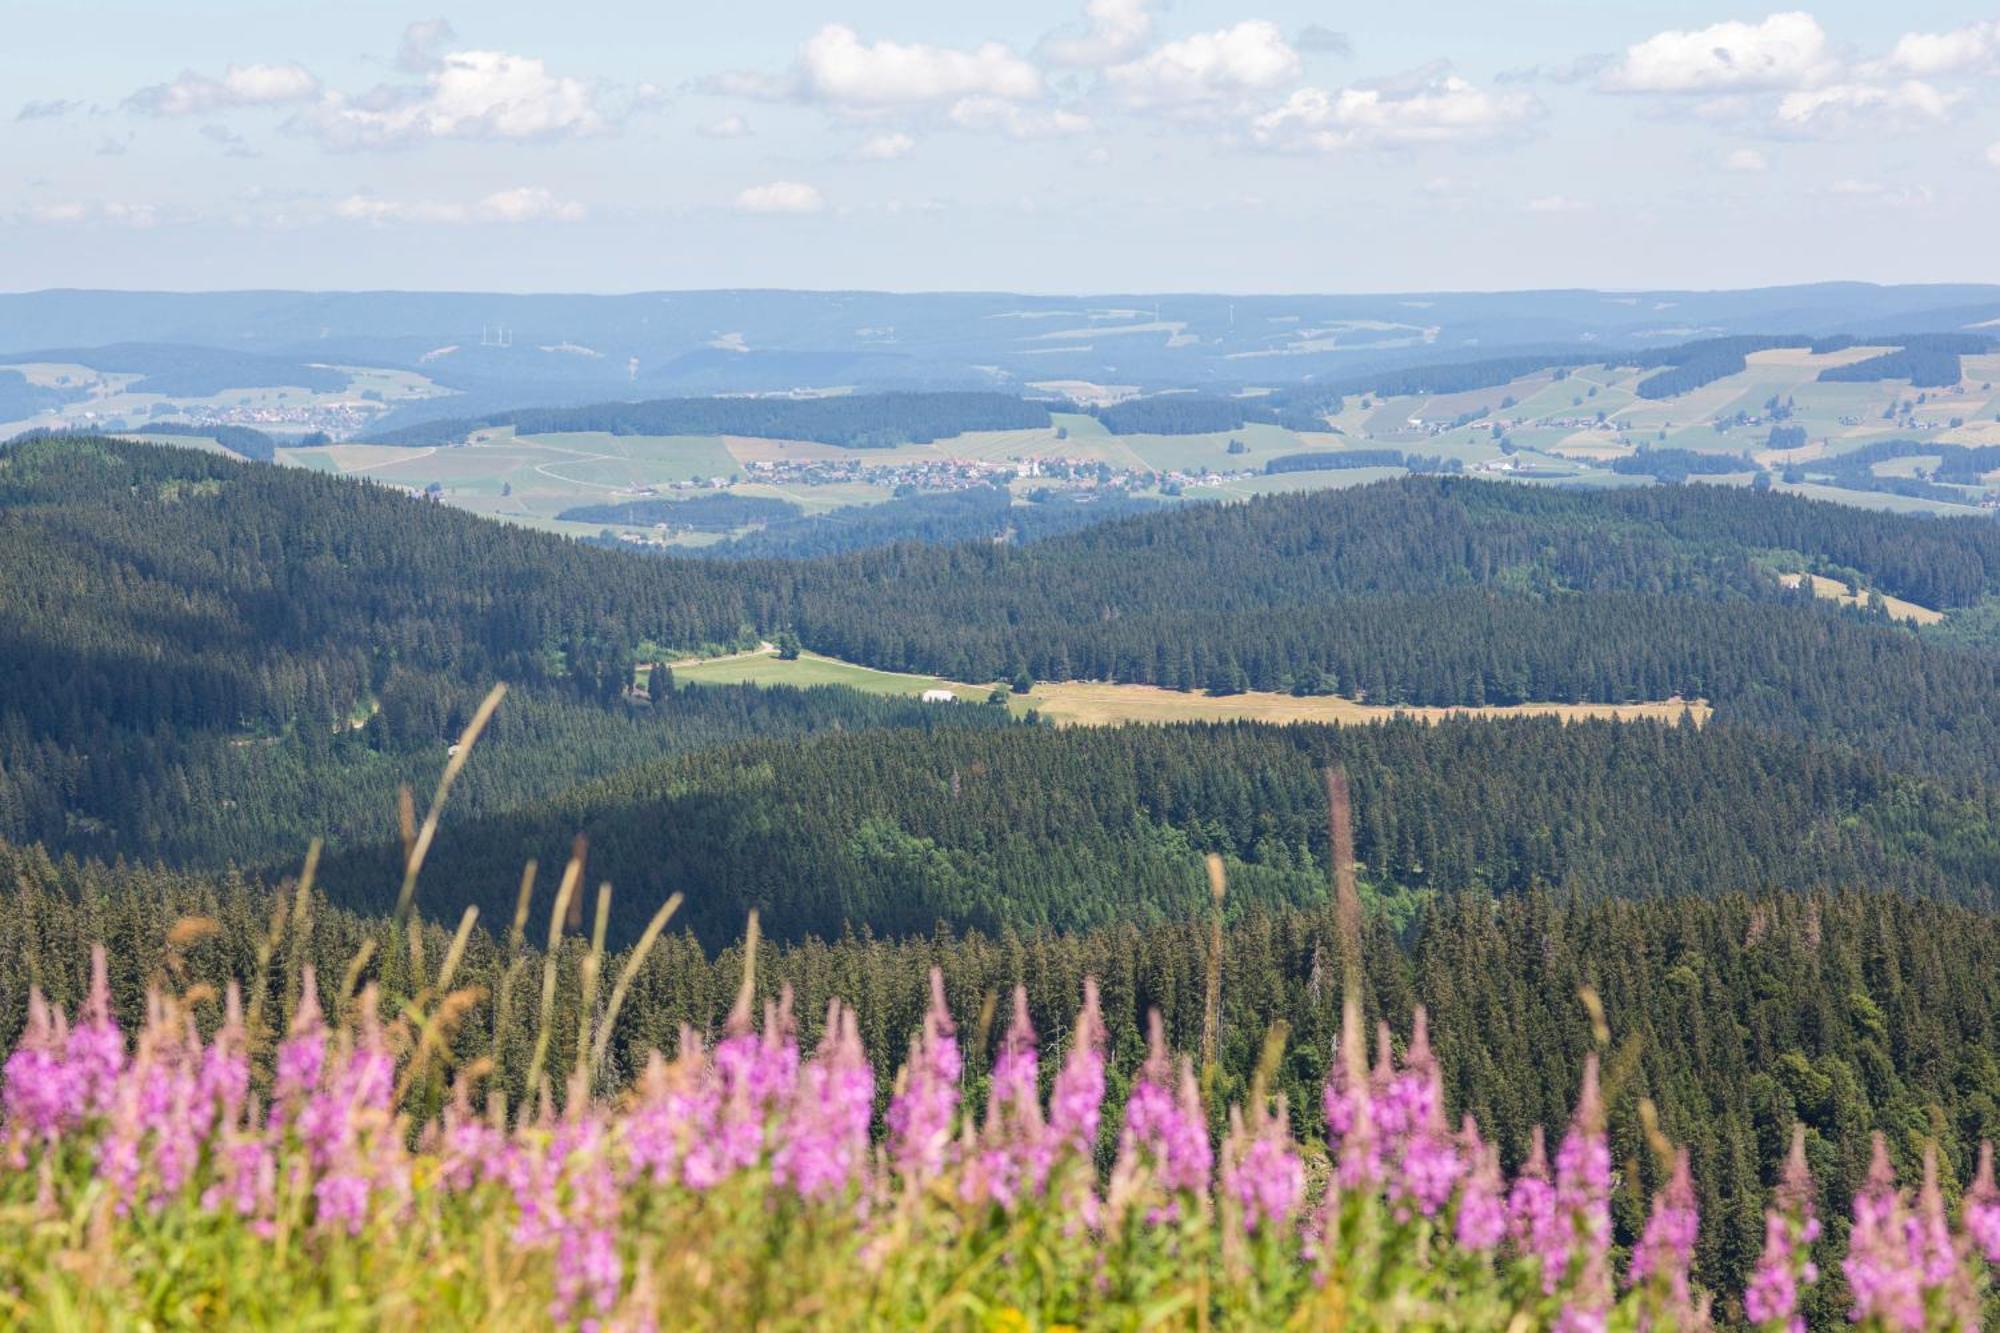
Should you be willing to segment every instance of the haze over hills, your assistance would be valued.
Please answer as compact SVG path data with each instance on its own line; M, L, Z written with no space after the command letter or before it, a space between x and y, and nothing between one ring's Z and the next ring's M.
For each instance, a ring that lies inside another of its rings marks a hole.
M2000 287L1968 284L1893 287L1830 283L1737 292L1549 292L1264 296L1177 293L1032 296L1010 294L740 291L638 293L618 296L359 292L156 293L52 291L0 295L0 354L28 361L49 350L129 343L201 347L309 362L419 370L468 395L478 410L597 399L816 388L1020 385L1061 380L1180 387L1280 384L1531 347L1639 349L1735 333L1876 334L1965 330L2000 318Z

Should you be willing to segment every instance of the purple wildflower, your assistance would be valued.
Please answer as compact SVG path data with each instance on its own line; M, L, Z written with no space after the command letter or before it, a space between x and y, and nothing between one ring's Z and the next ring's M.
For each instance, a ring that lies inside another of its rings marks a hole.
M927 1183L943 1171L951 1142L952 1126L959 1099L962 1059L945 999L941 972L934 967L930 973L931 1002L919 1034L912 1037L909 1059L903 1070L886 1114L890 1157L904 1180L920 1184Z
M1254 1107L1248 1127L1239 1108L1230 1109L1230 1134L1225 1142L1220 1176L1222 1189L1240 1208L1244 1229L1254 1234L1262 1224L1275 1231L1283 1227L1297 1209L1304 1194L1304 1167L1291 1137L1285 1105L1281 1096L1274 1111L1261 1102Z
M1629 1279L1634 1286L1653 1282L1663 1289L1666 1308L1675 1327L1689 1327L1695 1323L1690 1270L1700 1222L1686 1149L1676 1153L1673 1173L1665 1189L1653 1198L1650 1216L1631 1260Z
M1805 1333L1805 1319L1799 1307L1800 1288L1816 1281L1819 1273L1809 1254L1820 1233L1820 1223L1814 1214L1812 1183L1805 1159L1803 1126L1796 1126L1788 1159L1776 1195L1776 1207L1766 1213L1766 1242L1743 1296L1746 1316L1760 1328L1788 1333Z
M1989 1142L1981 1144L1978 1171L1965 1197L1963 1207L1963 1221L1968 1238L1989 1264L2000 1264L2000 1189L1996 1189L1993 1145Z
M856 1014L836 1000L830 1003L823 1043L802 1072L772 1165L776 1181L790 1185L805 1199L838 1195L858 1178L867 1158L874 1093L873 1074L860 1041Z
M1495 1249L1507 1234L1508 1216L1497 1149L1483 1143L1473 1117L1466 1115L1460 1134L1464 1159L1470 1164L1460 1196L1454 1231L1458 1246L1475 1253L1485 1253Z
M1131 1180L1143 1172L1158 1189L1170 1195L1206 1191L1213 1155L1190 1062L1183 1056L1176 1079L1175 1067L1166 1049L1161 1018L1156 1010L1149 1016L1149 1053L1127 1100L1119 1153L1119 1175ZM1170 1210L1159 1213L1160 1218L1174 1215Z

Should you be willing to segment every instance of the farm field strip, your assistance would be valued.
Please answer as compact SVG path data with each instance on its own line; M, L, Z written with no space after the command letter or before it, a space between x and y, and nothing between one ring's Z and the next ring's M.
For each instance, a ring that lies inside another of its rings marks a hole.
M1033 709L1056 724L1082 726L1201 721L1247 721L1357 725L1404 717L1433 723L1451 717L1493 718L1551 716L1568 720L1597 719L1678 721L1690 716L1697 725L1705 724L1713 711L1706 701L1674 699L1613 704L1552 702L1453 708L1373 705L1336 696L1301 697L1265 691L1219 696L1134 684L1070 681L1037 683L1026 696L1009 694L1009 708L1018 715ZM928 690L947 689L961 702L984 702L993 687L921 675L883 671L811 652L787 662L766 645L754 651L672 664L677 685L742 684L798 686L837 685L878 694L918 696Z

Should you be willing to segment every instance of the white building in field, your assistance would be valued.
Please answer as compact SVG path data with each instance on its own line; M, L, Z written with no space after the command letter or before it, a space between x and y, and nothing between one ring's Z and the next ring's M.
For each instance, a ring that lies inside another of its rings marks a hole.
M922 702L929 703L955 703L958 697L949 689L935 688L923 691L920 697Z

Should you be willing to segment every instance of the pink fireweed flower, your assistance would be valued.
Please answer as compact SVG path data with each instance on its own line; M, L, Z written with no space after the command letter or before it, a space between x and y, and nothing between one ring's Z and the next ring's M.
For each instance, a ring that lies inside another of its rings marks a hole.
M239 1120L249 1094L250 1070L247 1035L244 1025L240 992L235 982L231 981L227 988L225 1003L225 1021L202 1053L196 1078L196 1100L204 1119L211 1113L219 1126L233 1126Z
M1036 1033L1029 1015L1026 988L1017 986L1013 994L1013 1013L994 1062L989 1093L988 1119L1003 1115L1040 1118L1038 1083L1039 1071Z
M1049 1123L1052 1143L1088 1161L1098 1140L1106 1084L1104 1047L1106 1035L1099 1005L1098 987L1094 978L1085 978L1083 1004L1077 1016L1068 1055L1055 1080L1050 1098Z
M1465 1175L1454 1226L1455 1239L1460 1247L1475 1253L1486 1253L1496 1248L1507 1234L1508 1213L1497 1149L1483 1143L1473 1117L1466 1115L1460 1133L1460 1143L1463 1159L1471 1165Z
M270 1137L250 1127L232 1127L217 1136L213 1146L214 1176L199 1199L203 1210L212 1213L227 1209L241 1218L267 1216L276 1198L277 1164ZM255 1106L249 1107L248 1124L254 1125L256 1113Z
M1677 1152L1673 1173L1665 1189L1653 1198L1650 1216L1630 1262L1629 1279L1634 1286L1655 1282L1664 1288L1667 1307L1674 1314L1677 1327L1693 1322L1693 1296L1689 1272L1699 1229L1699 1217L1686 1149Z
M1225 1141L1220 1175L1222 1191L1240 1207L1244 1229L1254 1234L1262 1225L1278 1230L1294 1215L1304 1195L1304 1166L1291 1137L1283 1096L1278 1097L1275 1111L1259 1103L1247 1127L1240 1108L1231 1107L1229 1136Z
M650 1054L636 1090L636 1096L621 1128L629 1166L660 1185L677 1178L697 1135L711 1130L720 1099L698 1034L685 1024L681 1027L679 1056L670 1064L656 1050Z
M106 952L101 944L91 947L91 985L84 1005L65 1042L65 1055L74 1085L78 1114L102 1114L108 1107L117 1080L126 1062L125 1038L111 1012Z
M1809 1254L1821 1231L1813 1209L1813 1187L1805 1159L1803 1126L1796 1126L1788 1159L1776 1193L1776 1207L1766 1212L1765 1246L1743 1294L1746 1317L1760 1328L1788 1333L1805 1333L1805 1319L1799 1308L1800 1289L1817 1281L1818 1271Z
M26 1028L4 1065L4 1105L13 1156L20 1165L26 1161L20 1155L25 1139L54 1140L79 1117L82 1102L74 1072L66 1058L67 1035L60 1014L51 1010L38 986L30 990Z
M962 1059L945 999L941 972L934 967L930 973L931 1002L919 1033L912 1037L910 1054L886 1113L890 1158L903 1180L923 1185L943 1172L951 1142L952 1126L959 1099Z
M1963 1202L1963 1222L1968 1239L1989 1264L2000 1264L2000 1188L1996 1188L1993 1144L1987 1142L1981 1144L1978 1170Z
M1366 1071L1364 1039L1359 1028L1359 1011L1357 1006L1344 1016L1339 1043L1340 1058L1335 1061L1323 1090L1323 1106L1330 1145L1336 1152L1335 1182L1341 1190L1371 1192L1384 1181L1384 1141L1375 1117L1375 1100Z
M1161 1018L1155 1009L1149 1019L1149 1056L1140 1070L1127 1101L1119 1152L1121 1175L1131 1176L1142 1165L1157 1188L1170 1195L1200 1192L1207 1190L1213 1156L1191 1064L1184 1056L1180 1062L1178 1078L1166 1048Z
M407 1155L393 1105L396 1060L379 1017L377 992L372 985L361 994L356 1029L342 1031L337 1051L322 1067L319 1088L310 1094L296 1116L296 1130L314 1168L322 1174L313 1189L320 1226L358 1234L376 1194L395 1200L407 1199L409 1191Z
M186 1184L199 1159L201 1141L211 1124L210 1117L198 1115L196 1070L200 1047L190 1019L155 993L148 996L148 1019L141 1031L134 1059L116 1086L97 1147L97 1170L122 1214L138 1199L140 1184L150 1166L155 1188L150 1201L159 1206Z
M438 1158L438 1179L446 1189L463 1192L494 1176L506 1141L505 1133L475 1111L471 1101L471 1090L466 1078L454 1079L451 1097L442 1110L430 1143Z
M292 1115L319 1083L324 1067L327 1037L323 1014L318 1002L316 977L312 965L304 967L301 996L286 1038L277 1048L273 1083L274 1108Z
M994 1061L985 1116L977 1144L978 1168L961 1179L960 1194L968 1201L989 1201L1009 1210L1045 1184L1045 1126L1038 1093L1039 1068L1036 1037L1029 1015L1025 988L1015 988L1013 1014Z
M1854 1202L1854 1219L1849 1238L1849 1252L1842 1265L1854 1300L1852 1318L1856 1323L1874 1319L1893 1329L1923 1330L1926 1326L1923 1276L1911 1262L1910 1243L1916 1224L1896 1183L1882 1134L1874 1135L1873 1158L1868 1176Z
M802 1072L772 1162L774 1178L808 1199L836 1196L857 1180L867 1159L874 1092L873 1073L861 1044L855 1012L836 1001L830 1002L825 1035L818 1050Z
M548 1312L555 1323L568 1324L581 1306L592 1312L581 1322L592 1330L617 1304L623 1270L615 1241L622 1200L612 1154L612 1138L602 1109L590 1103L580 1078L571 1085L565 1117L522 1156L536 1159L517 1177L527 1185L526 1197L517 1190L524 1223L515 1234L524 1243L553 1243L555 1290Z
M705 1122L697 1125L682 1166L682 1180L691 1188L709 1190L733 1173L757 1165L765 1149L765 1126L775 1107L789 1097L797 1077L799 1058L791 1012L792 995L788 985L775 1003L767 1002L762 1034L748 1030L747 1019L732 1014L732 1032L718 1044L709 1063L713 1082L712 1109L704 1105Z
M1566 1219L1558 1208L1555 1189L1550 1180L1544 1133L1538 1124L1532 1131L1530 1156L1512 1183L1508 1203L1508 1233L1517 1251L1537 1262L1544 1294L1554 1294L1568 1267L1571 1238Z
M1609 1265L1611 1160L1599 1087L1597 1058L1595 1052L1586 1055L1582 1087L1575 1113L1557 1154L1555 1176L1556 1203L1570 1246L1572 1277L1570 1298L1558 1327L1581 1333L1601 1327L1611 1302L1611 1274Z

